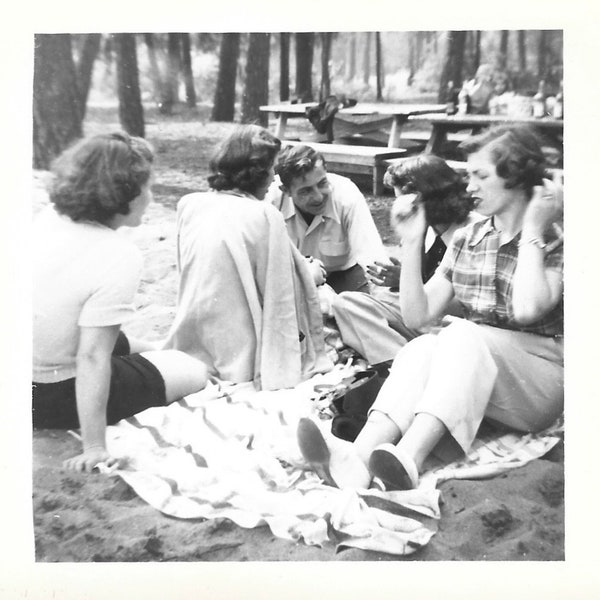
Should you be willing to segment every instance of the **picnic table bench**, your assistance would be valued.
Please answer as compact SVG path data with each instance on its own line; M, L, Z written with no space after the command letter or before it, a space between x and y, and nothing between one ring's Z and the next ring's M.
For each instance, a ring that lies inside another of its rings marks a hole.
M323 156L327 164L327 169L333 172L338 172L356 174L366 174L372 176L372 189L374 195L381 195L383 191L383 175L388 165L387 160L402 157L407 151L403 148L391 148L371 146L365 146L346 144L334 144L310 142L283 141L283 146L307 145L313 148Z

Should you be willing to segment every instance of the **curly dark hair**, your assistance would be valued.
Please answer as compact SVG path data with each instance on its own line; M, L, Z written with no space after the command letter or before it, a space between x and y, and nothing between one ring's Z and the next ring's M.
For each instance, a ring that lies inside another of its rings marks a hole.
M293 146L288 146L284 147L278 156L275 166L275 172L279 177L283 186L289 189L294 179L298 177L302 177L315 168L320 163L326 168L326 163L322 155L313 148L307 145L300 144Z
M269 176L269 171L281 146L281 141L264 128L257 125L239 125L229 136L220 143L210 161L209 166L211 173L208 177L209 186L215 190L231 190L236 189L253 195L264 186Z
M52 165L53 178L49 188L50 199L59 213L69 216L74 221L89 221L108 224L116 214L128 215L130 202L140 195L143 187L149 180L154 156L150 144L142 138L130 136L122 131L109 134L102 134L80 140L61 154Z
M541 147L541 141L537 134L529 125L500 125L491 128L462 142L459 146L463 153L468 156L485 148L489 151L491 159L496 166L496 174L505 180L505 188L510 189L519 187L525 190L528 196L531 197L534 186L541 185L546 169L546 160Z
M424 154L408 158L390 166L384 176L384 184L389 187L398 187L403 194L418 193L424 206L427 221L429 225L460 223L464 222L473 207L473 201L466 189L465 179L441 158L432 154Z

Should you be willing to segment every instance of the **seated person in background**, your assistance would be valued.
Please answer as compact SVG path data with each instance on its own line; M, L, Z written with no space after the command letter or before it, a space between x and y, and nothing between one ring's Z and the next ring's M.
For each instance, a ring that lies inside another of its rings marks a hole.
M151 199L152 150L145 140L121 132L84 139L63 153L54 165L49 197L54 206L39 214L33 225L33 424L35 428L81 428L83 453L64 462L67 468L79 471L90 471L99 463L116 464L106 449L106 426L154 406L162 406L201 389L206 385L207 371L204 364L181 352L151 350L152 344L126 339L119 326L134 315L133 299L141 276L142 258L139 248L115 231L122 226L137 227Z
M483 64L478 67L474 78L465 82L464 87L469 96L469 112L473 114L487 114L489 111L489 102L494 94L494 87L493 82L494 68L489 64Z
M406 324L417 329L436 320L455 297L464 307L465 319L457 319L438 332L419 336L401 349L358 437L352 445L339 443L329 449L317 426L307 418L300 421L298 432L299 446L306 459L329 474L339 486L367 487L373 475L381 479L389 490L415 488L426 457L443 441L444 447L468 453L484 417L519 432L537 432L549 426L563 413L564 391L563 344L563 247L553 223L562 219L562 200L550 181L544 180L545 159L535 132L524 126L498 126L468 140L461 145L468 157L469 190L475 201L475 209L486 218L457 231L437 271L425 285L422 281L422 246L427 227L424 207L415 195L408 195L394 206L393 220L403 243L403 260L400 284L400 304Z
M290 242L281 213L270 204L262 201L274 177L273 165L281 143L264 128L254 125L237 126L216 149L210 162L209 191L185 195L177 205L177 259L180 278L177 311L166 345L186 352L206 363L211 374L221 379L237 383L253 381L257 388L269 390L290 387L332 366L325 354L322 318L315 281L306 261ZM322 273L317 269L318 282L322 282Z
M423 283L428 281L437 268L454 233L457 229L477 219L471 212L473 202L466 190L466 184L462 176L451 168L442 158L429 154L423 154L390 166L384 177L384 184L393 188L396 196L401 197L406 194L419 194L423 206L428 227L424 238L422 272ZM333 313L343 341L362 355L371 364L393 360L402 346L422 332L406 326L401 315L398 291L400 275L400 261L391 257L392 264L379 262L366 268L372 282L381 287L374 289L371 295L355 292L345 292L333 298ZM455 306L451 313L460 314L459 306Z
M278 208L283 215L289 236L302 255L322 264L326 272L326 282L338 293L344 291L361 291L369 294L369 283L365 273L366 266L376 260L386 261L388 257L364 197L355 184L347 178L327 172L324 158L309 145L287 146L280 152L274 169L280 179L272 184L265 199Z

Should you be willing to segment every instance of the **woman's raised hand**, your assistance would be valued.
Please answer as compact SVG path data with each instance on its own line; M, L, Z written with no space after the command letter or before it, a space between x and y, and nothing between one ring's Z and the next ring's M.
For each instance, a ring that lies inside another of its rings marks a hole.
M399 284L401 265L400 261L394 257L390 257L390 264L382 263L384 262L375 261L374 265L368 265L366 270L369 277L370 281L376 285L389 287L392 288L397 288Z
M543 185L534 187L532 197L527 206L524 217L523 224L523 231L529 234L541 235L555 222L561 222L563 217L563 190L561 186L549 180L543 179Z
M416 241L422 242L427 226L424 208L421 202L418 194L404 194L397 197L391 209L391 224L395 230L402 244L408 243Z

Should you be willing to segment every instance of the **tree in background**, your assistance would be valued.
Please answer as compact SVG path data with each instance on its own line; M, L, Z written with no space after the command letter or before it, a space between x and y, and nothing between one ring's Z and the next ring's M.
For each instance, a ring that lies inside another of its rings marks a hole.
M527 67L526 54L526 32L523 30L518 30L518 67L521 72L525 72Z
M463 62L466 39L466 31L448 31L446 54L442 70L438 91L438 101L443 103L448 82L452 81L456 84L462 81L463 75Z
M279 37L280 41L280 101L285 101L289 100L289 93L290 81L289 74L290 40L290 33L281 32Z
M86 107L90 88L94 64L100 48L101 38L101 34L87 34L83 36L80 54L76 66L77 78L79 90L80 104L82 111L82 119L85 115Z
M331 86L329 66L331 51L331 46L333 34L328 32L324 32L320 34L321 44L321 79L319 95L319 100L322 101L331 94Z
M364 37L364 43L363 66L363 82L368 85L371 72L371 61L370 48L371 36L370 32L365 32Z
M508 52L509 30L501 30L500 35L499 53L498 62L498 67L502 69L506 69L508 56Z
M145 44L147 49L150 73L150 78L153 84L154 92L154 97L157 102L161 100L163 96L163 83L157 57L154 33L144 33L143 35Z
M345 76L347 80L351 81L355 78L356 74L356 33L348 33L347 36L347 48L346 71Z
M381 37L380 32L376 32L375 36L376 46L376 83L377 89L376 94L376 98L379 102L383 100L382 91L383 81L382 83L383 75L383 64L381 44Z
M219 64L216 88L211 117L213 121L221 121L230 122L234 120L235 104L235 90L238 62L240 50L240 33L223 33L221 37L219 56Z
M314 44L314 33L308 32L304 33L299 32L295 34L296 78L295 94L301 101L306 102L313 100L312 82L312 71Z
M242 98L241 123L257 123L266 127L268 123L268 116L259 110L260 105L268 103L269 89L268 85L269 75L270 33L250 33L246 65L245 84Z
M34 168L47 169L54 158L75 140L81 137L83 113L75 65L73 58L71 36L67 34L37 34L34 38L33 124L33 158Z
M196 106L196 96L192 67L190 41L190 37L189 33L181 33L180 37L182 57L182 70L184 79L186 94L186 103L188 107L193 108Z
M168 33L168 42L167 65L165 81L163 88L163 93L160 105L160 112L163 114L172 114L173 107L179 100L179 76L181 65L180 36L176 33Z
M134 34L126 33L114 34L114 39L117 58L117 83L119 103L119 114L120 122L124 130L135 136L144 137L144 118L139 83L136 43Z

